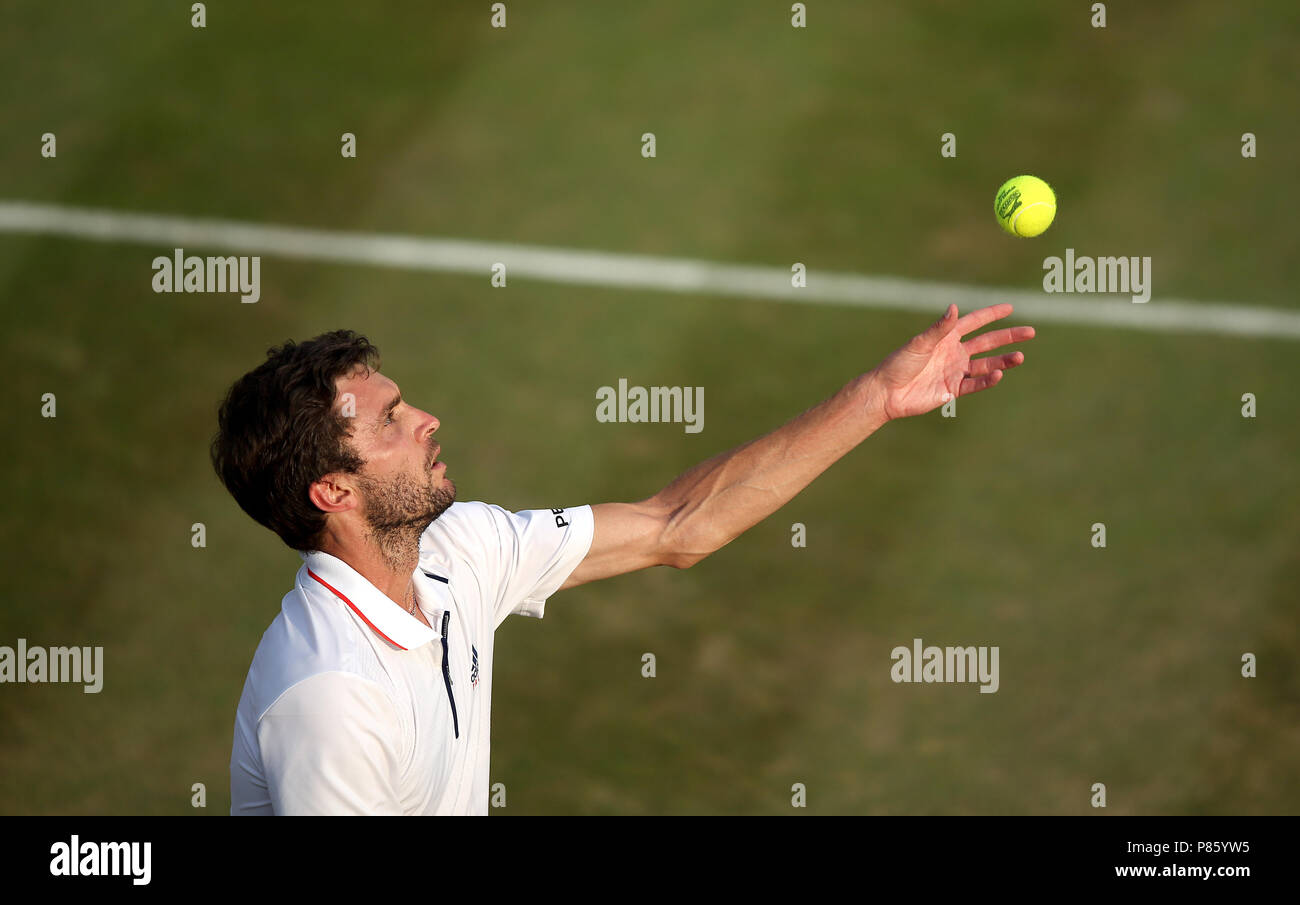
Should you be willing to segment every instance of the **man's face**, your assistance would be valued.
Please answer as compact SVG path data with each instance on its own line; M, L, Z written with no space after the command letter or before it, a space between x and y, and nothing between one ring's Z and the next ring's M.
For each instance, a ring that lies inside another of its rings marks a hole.
M366 464L355 476L363 503L361 512L373 533L382 535L410 527L422 531L455 501L455 485L446 476L446 465L437 459L442 446L432 437L439 426L438 419L402 401L399 388L393 381L376 371L360 369L337 381L339 396L336 410L345 410L351 393L355 408L349 441Z

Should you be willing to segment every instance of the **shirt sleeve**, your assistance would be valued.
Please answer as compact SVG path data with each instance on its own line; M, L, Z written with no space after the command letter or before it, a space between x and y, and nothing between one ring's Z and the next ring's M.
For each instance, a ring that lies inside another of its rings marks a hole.
M594 518L590 505L568 508L509 511L499 506L479 502L455 503L433 525L443 538L458 547L478 576L485 601L492 609L494 630L512 613L540 618L544 615L545 602L568 578L589 552L594 532Z
M315 675L291 687L270 707L259 722L257 733L272 808L277 815L389 815L402 813L396 789L398 721L391 702L376 683L346 673L332 672Z

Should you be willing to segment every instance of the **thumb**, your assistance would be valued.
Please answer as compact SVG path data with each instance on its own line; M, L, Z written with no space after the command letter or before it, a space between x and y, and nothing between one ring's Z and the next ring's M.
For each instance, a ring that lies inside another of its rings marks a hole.
M943 337L947 335L955 327L958 313L956 304L949 304L944 313L933 325L916 338L925 349L933 349Z

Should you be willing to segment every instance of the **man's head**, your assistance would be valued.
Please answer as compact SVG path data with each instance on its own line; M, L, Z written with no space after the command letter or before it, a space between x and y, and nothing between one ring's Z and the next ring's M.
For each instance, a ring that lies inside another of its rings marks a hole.
M432 437L440 423L434 417L402 402L397 385L379 372L379 350L354 332L341 329L298 344L291 342L269 350L267 360L233 384L219 410L219 430L210 449L215 470L242 509L296 550L320 549L332 534L340 538L374 536L383 548L388 538L416 536L454 501L455 489L436 457L440 447Z

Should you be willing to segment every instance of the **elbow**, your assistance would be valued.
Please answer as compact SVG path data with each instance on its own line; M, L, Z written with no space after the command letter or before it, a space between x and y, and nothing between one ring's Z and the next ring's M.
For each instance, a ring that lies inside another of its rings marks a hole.
M658 527L657 546L659 563L677 569L687 569L702 561L722 546L717 539L700 530L692 518L694 507L681 503L675 503L656 500L658 504Z
M708 557L709 553L671 553L663 557L662 564L666 565L678 570L688 569Z

